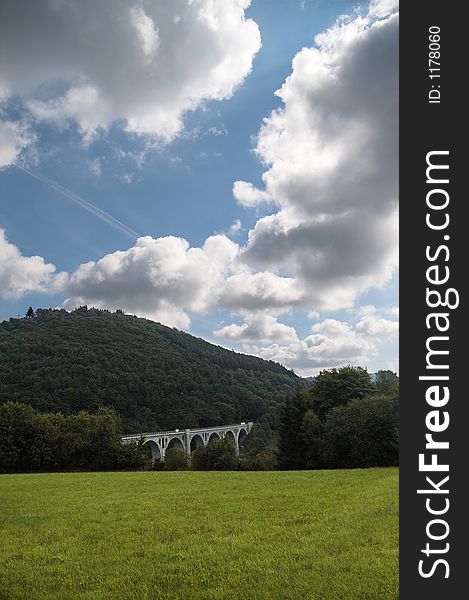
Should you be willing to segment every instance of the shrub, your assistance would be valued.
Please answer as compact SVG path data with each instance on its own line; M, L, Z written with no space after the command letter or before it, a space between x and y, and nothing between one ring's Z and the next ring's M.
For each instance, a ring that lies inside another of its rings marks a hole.
M238 461L234 447L231 441L227 438L217 439L210 443L205 447L199 447L192 455L192 459L191 463L194 470L217 470L221 471L228 470L236 470L238 467Z
M180 471L187 470L189 466L189 458L186 452L179 448L171 448L166 451L164 463L164 469L168 471Z
M245 471L271 471L277 469L277 458L275 452L271 449L265 449L256 453L240 457L238 460L238 469Z

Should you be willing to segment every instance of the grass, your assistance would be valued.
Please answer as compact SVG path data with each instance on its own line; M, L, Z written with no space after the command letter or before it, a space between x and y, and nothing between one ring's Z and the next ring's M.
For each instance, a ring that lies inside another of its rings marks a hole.
M398 470L391 468L346 471L290 472L173 472L86 473L0 475L0 599L5 600L29 599L60 600L175 600L314 600L318 599L377 600L397 599L398 592Z

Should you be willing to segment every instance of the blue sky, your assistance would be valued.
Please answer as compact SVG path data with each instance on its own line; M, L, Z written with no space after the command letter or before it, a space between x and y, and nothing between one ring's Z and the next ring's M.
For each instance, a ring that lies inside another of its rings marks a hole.
M397 174L393 168L398 146L383 142L397 119L397 96L375 86L373 73L388 69L397 89L397 17L394 2L379 0L369 5L338 1L254 0L251 6L233 1L232 13L217 13L216 1L208 14L203 0L190 7L183 3L122 1L109 4L117 19L88 42L84 32L89 23L101 22L94 3L83 3L75 21L46 2L35 3L35 23L27 23L26 1L6 15L12 35L5 42L12 63L0 77L0 227L4 232L0 251L0 320L24 314L28 307L92 305L124 310L178 327L227 347L277 360L303 375L348 363L397 370L397 287L396 234ZM139 233L144 243L108 223L43 181L45 176ZM28 70L28 44L19 45L33 27L38 50L31 85L23 84ZM66 39L77 39L77 51L55 61ZM117 40L128 47L121 61L112 59ZM69 35L50 38L56 18ZM87 54L94 43L102 64L94 65ZM272 238L285 249L278 258L271 248ZM125 16L127 30L118 31Z

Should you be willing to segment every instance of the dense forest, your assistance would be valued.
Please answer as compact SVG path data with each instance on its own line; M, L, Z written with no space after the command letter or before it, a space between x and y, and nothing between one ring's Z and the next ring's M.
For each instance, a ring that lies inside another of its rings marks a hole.
M278 466L282 469L312 469L393 466L399 463L399 376L388 370L378 371L372 380L368 372L360 367L347 366L342 368L321 371L310 388L287 398L283 408L278 431Z
M278 364L225 349L183 332L148 320L122 314L82 307L70 313L64 310L42 309L28 311L28 317L0 322L0 403L19 402L28 404L40 411L70 415L85 410L95 414L100 406L111 406L119 415L123 430L128 432L215 425L244 420L261 420L275 429L285 397L308 386L307 382Z

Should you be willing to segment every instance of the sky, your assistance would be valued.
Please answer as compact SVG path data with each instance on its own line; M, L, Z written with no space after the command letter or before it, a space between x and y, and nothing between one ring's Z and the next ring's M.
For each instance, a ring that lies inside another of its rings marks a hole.
M374 0L360 3L338 0L101 0L19 0L0 4L0 320L24 315L29 306L73 308L82 304L134 314L178 328L222 346L274 360L304 376L349 364L398 371L398 17L396 0Z

